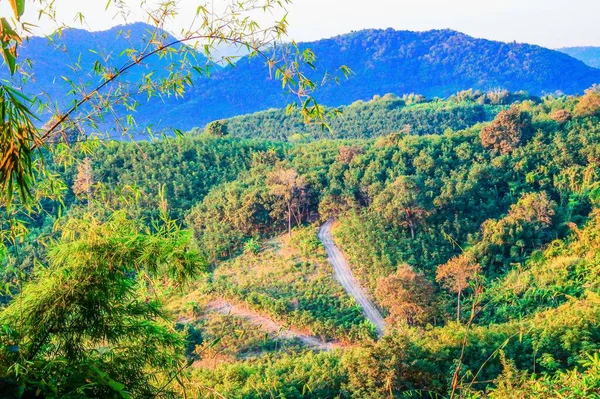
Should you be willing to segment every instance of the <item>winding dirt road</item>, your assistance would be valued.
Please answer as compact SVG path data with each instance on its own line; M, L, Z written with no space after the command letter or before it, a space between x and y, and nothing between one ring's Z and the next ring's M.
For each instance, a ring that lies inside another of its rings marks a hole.
M291 340L295 338L301 341L306 346L316 350L325 351L331 350L340 347L336 342L324 342L317 337L301 333L292 329L283 327L273 320L267 317L254 312L244 307L235 305L224 300L215 300L208 305L208 309L224 315L232 315L244 318L250 323L278 337Z
M353 276L350 268L343 254L334 244L331 231L333 222L334 221L330 220L320 227L318 236L325 247L328 259L334 269L336 279L338 280L348 294L351 295L362 308L366 317L375 327L379 336L382 336L385 325L383 317L372 302L367 296L360 285Z

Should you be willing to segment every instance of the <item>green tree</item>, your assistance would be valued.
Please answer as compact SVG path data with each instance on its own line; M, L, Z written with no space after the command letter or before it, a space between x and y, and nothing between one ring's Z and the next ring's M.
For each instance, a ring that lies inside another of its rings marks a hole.
M153 277L168 277L182 285L205 268L203 260L189 248L190 235L170 223L165 224L156 234L142 233L138 226L121 212L102 222L88 214L84 220L72 219L65 222L61 240L50 248L48 268L38 267L35 278L25 284L11 304L0 312L1 333L0 376L16 383L26 395L40 392L49 397L136 397L164 395L173 391L172 382L177 380L186 363L183 355L185 336L175 330L156 293L157 286Z
M422 203L421 190L415 179L411 177L401 176L388 186L374 199L373 208L387 219L401 226L408 227L412 238L415 239L415 232L418 225L428 214Z
M278 166L275 170L271 172L267 178L267 185L271 193L280 199L284 204L287 220L288 234L291 238L292 232L292 217L296 218L297 224L301 224L301 208L303 204L306 187L306 183L304 177L300 176L296 170L292 169L288 169Z
M206 126L205 131L205 133L210 136L217 137L222 137L227 135L228 131L227 122L222 120L219 120L211 122Z

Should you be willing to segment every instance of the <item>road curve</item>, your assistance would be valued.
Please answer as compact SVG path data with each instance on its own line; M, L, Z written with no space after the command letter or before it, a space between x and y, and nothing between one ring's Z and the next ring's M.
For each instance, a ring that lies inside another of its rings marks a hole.
M267 316L256 313L242 306L237 306L231 303L221 299L210 302L207 309L225 315L234 315L245 319L252 324L276 336L286 339L291 339L298 338L303 344L312 349L323 351L328 351L340 347L337 342L324 342L317 337L311 335L307 335L290 328L285 328Z
M350 268L344 256L334 243L331 232L333 221L329 220L319 228L318 236L325 247L329 262L333 266L336 278L350 296L351 295L362 308L366 317L376 328L378 336L382 336L385 326L384 319L371 300L369 299L360 285L353 276Z

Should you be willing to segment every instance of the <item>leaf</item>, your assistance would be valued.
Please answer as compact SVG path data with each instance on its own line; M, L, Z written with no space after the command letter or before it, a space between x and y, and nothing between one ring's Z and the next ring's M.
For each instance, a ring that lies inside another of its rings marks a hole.
M25 0L9 0L11 6L13 10L14 16L18 19L23 15L25 7Z
M3 47L2 49L2 53L4 60L8 67L11 74L12 75L15 73L16 69L16 47L14 46L9 48Z
M20 44L22 43L22 39L20 37L11 25L3 16L0 20L0 40L2 41L2 45L5 46L9 45L10 41L14 41Z
M173 129L173 131L177 138L178 137L182 137L184 135L183 131L182 131L179 129Z

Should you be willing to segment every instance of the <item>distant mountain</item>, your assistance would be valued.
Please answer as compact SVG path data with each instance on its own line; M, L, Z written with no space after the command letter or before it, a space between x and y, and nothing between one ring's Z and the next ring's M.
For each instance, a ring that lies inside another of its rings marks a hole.
M600 70L588 66L564 53L529 44L506 43L474 38L452 30L435 30L422 32L386 30L366 30L308 43L299 44L301 48L310 48L317 55L317 70L310 74L316 78L345 64L355 73L339 84L330 84L320 89L316 95L321 104L336 106L369 99L378 94L393 93L397 94L418 93L430 97L445 97L460 90L471 88L483 90L502 88L513 92L524 90L534 95L557 92L578 93L600 80ZM243 57L233 66L214 71L210 79L198 79L183 99L170 97L140 108L137 112L137 122L188 129L203 125L209 121L283 106L294 99L282 93L280 83L271 78L263 59ZM91 33L77 30L65 32L62 39L73 53L82 54L88 71L96 56L88 51L88 45L113 51L116 65L121 49L116 38L119 31L130 31L131 42L143 41L149 26L141 23L102 32ZM46 39L30 39L22 53L35 61L40 85L57 98L61 98L70 88L61 81L60 74L69 74L67 59L60 52L49 50ZM145 66L146 70L165 68L166 60L154 58Z
M582 61L591 67L600 68L600 47L586 46L582 47L566 47L557 50L562 52Z
M72 93L71 81L78 85L83 84L89 92L103 80L93 71L97 62L109 69L117 70L130 60L128 52L133 49L139 51L145 49L154 34L154 27L144 23L135 23L128 25L115 27L105 31L93 32L77 29L65 29L48 37L29 37L20 48L18 56L24 72L31 75L32 80L24 85L23 91L31 97L47 93L52 100L64 109L82 96L78 93ZM119 81L129 85L134 90L134 83L141 82L144 75L152 73L154 77L167 77L172 66L175 70L182 62L182 55L175 52L160 56L154 56L127 71ZM165 42L172 42L176 40L173 36L164 31L159 31L156 37ZM198 65L205 67L207 58L194 51L190 52L197 60ZM9 79L6 68L0 68L0 78ZM142 103L146 102L146 95L135 95L136 100ZM140 111L152 115L152 108L144 109L143 104ZM184 45L175 45L174 49L180 49ZM154 122L145 116L143 121ZM104 92L111 90L110 86L105 88ZM18 85L18 77L14 79Z

